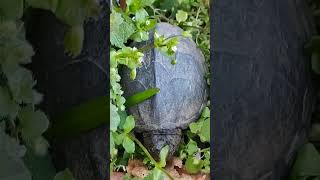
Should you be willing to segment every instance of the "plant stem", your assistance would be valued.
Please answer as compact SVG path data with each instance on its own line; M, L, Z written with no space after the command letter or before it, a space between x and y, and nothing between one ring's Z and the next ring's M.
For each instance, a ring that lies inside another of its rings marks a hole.
M154 163L155 167L162 171L172 180L174 180L174 178L164 169L158 164L148 151L140 141L136 138L130 134L126 134L128 138L129 138L135 142L144 152L150 160L152 163L153 165Z
M199 151L200 153L203 152L210 151L210 146L209 148L205 148Z
M144 46L143 46L137 50L141 51L139 52L144 52L149 50L155 48L155 45L153 43L149 43L151 44L148 44ZM169 37L165 39L164 38L164 42L165 42L173 38L178 37L184 37L181 35L174 35Z

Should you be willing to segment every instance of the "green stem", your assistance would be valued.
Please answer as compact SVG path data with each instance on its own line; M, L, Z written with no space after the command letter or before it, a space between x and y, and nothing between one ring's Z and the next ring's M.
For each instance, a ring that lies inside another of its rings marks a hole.
M126 134L126 136L135 142L144 152L150 160L155 167L162 171L172 180L174 180L174 178L164 169L159 165L148 151L140 141L136 138L130 134Z
M155 48L155 45L150 43L151 44L148 44L144 46L143 46L137 50L140 52L144 52L152 49ZM178 37L184 37L181 35L174 35L169 37L165 39L164 38L164 42L165 42L173 38Z
M210 148L205 148L199 151L200 153L203 152L210 151Z

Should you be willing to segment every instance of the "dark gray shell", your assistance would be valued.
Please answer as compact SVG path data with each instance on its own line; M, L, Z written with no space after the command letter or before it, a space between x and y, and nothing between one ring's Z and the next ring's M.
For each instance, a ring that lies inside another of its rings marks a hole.
M149 51L144 53L143 66L137 70L137 75L135 80L131 80L129 76L130 72L127 68L122 72L122 86L126 97L150 88L160 88L160 92L152 98L129 109L129 113L135 116L138 130L144 131L165 129L186 128L189 123L197 119L203 107L205 106L207 97L207 86L205 77L206 73L205 61L201 51L197 49L196 45L190 38L180 38L177 48L176 56L177 64L172 66L171 59L167 57L162 53L155 49ZM165 23L159 23L155 28L158 34L163 35L167 37L181 34L182 30L178 27ZM153 33L150 33L150 39L147 44L153 43Z
M304 0L243 0L239 1L229 0L223 0L214 2L212 9L214 15L211 19L213 32L213 40L214 46L212 56L212 75L214 87L212 96L216 99L212 102L214 109L212 134L214 139L214 152L213 179L226 180L276 180L287 179L289 173L298 148L305 142L306 130L310 121L314 96L311 82L310 57L304 56L303 51L304 44L310 40L313 31L312 18L308 15L309 11Z

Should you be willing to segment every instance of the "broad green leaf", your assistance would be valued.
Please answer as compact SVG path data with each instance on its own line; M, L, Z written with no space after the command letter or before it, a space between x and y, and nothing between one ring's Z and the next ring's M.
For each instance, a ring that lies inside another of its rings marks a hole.
M50 138L61 138L72 137L77 136L88 131L99 127L102 125L109 123L109 120L114 118L118 115L116 111L117 109L113 106L110 107L108 102L109 100L109 96L100 96L82 103L52 117L54 123L52 123L48 130L46 134ZM110 131L112 127L117 126L116 122L110 122ZM115 110L115 112L112 111Z
M185 163L185 167L188 173L193 174L194 174L198 173L201 169L203 165L203 163L201 159L199 159L196 157L189 156L186 161Z
M56 174L56 170L53 164L52 163L50 155L48 154L44 156L40 156L36 155L33 151L27 150L26 155L23 157L24 163L30 171L32 175L32 180L52 180Z
M125 134L121 133L119 134L116 132L111 133L113 134L113 138L116 145L121 145L122 144L125 137Z
M210 118L206 118L204 122L203 123L202 127L200 131L200 134L199 135L202 142L210 142Z
M84 21L88 16L90 17L91 16L96 17L100 11L100 7L98 3L94 0L87 0L83 1L75 0L62 0L64 1L59 1L58 5L56 9L55 14L60 20L68 25L72 26L76 26L84 23Z
M23 160L21 158L25 155L26 149L24 146L20 146L18 142L7 135L2 127L4 125L1 125L0 128L0 179L3 180L32 180L31 175L29 171L24 164Z
M201 115L201 116L205 118L209 118L210 116L210 109L207 107L205 107Z
M110 138L109 136L110 140L110 144L109 142L110 146L109 149L110 147L110 151L111 159L112 159L116 156L115 149L116 149L114 139L113 133L111 131L110 134Z
M147 20L146 19L148 16L148 14L146 10L142 8L136 12L135 15L135 21L139 22L143 22Z
M142 92L137 93L133 95L128 98L127 99L125 105L128 107L130 107L140 103L148 99L157 94L160 90L159 88L152 88L147 90L146 90Z
M166 159L168 155L169 150L169 146L167 145L161 149L160 154L160 160L159 164L161 167L165 167L166 165Z
M293 168L291 172L290 180L298 180L302 178L306 178L316 176L320 176L320 156L319 152L315 149L314 145L310 143L307 143L299 149Z
M43 112L39 111L35 111L31 108L29 107L25 107L27 108L24 108L20 111L18 116L20 121L20 125L23 138L28 141L34 140L42 135L47 129L49 125L49 121L47 117Z
M13 20L17 20L21 18L23 14L23 10L24 6L23 0L1 0L0 3L0 16L4 17L6 19Z
M191 139L190 139L187 145L186 146L186 150L188 154L188 155L192 155L198 151L198 147L196 142Z
M140 0L141 2L141 6L143 7L150 6L156 1L154 0Z
M47 154L48 149L49 145L48 141L41 136L40 136L37 138L33 139L33 140L30 145L30 149L33 149L34 153L39 156L43 156Z
M111 44L120 48L122 48L124 47L124 43L126 43L128 39L135 31L135 27L132 23L131 20L125 20L120 24L115 26L111 26L110 29L110 40Z
M5 66L5 64L3 64L2 68L8 79L8 84L12 93L14 100L18 103L33 103L34 99L34 94L33 89L32 89L35 84L35 82L33 79L31 71L28 70L24 68L16 66Z
M8 117L12 120L13 119L17 116L19 109L19 105L17 104L11 99L8 89L0 86L0 118L7 117Z
M188 17L188 13L184 11L180 10L179 9L176 15L176 19L179 23L182 22L186 21Z
M134 153L135 149L135 145L134 143L129 137L125 136L122 144L124 148L127 153Z
M82 25L77 25L79 26L72 26L66 34L64 40L64 44L66 51L72 55L74 57L80 54L82 50L84 38L84 30Z
M123 129L125 133L127 133L131 132L131 131L135 126L135 121L133 116L131 115L127 117L125 122L123 126Z
M115 131L116 131L118 126L120 122L120 117L117 110L116 106L111 103L110 104L110 130L114 132Z
M157 23L157 20L155 19L148 19L144 24L143 30L148 31L149 31L155 27Z
M7 51L3 52L3 58L4 58L6 62L4 63L8 64L12 63L17 64L24 64L31 63L31 58L34 54L33 48L32 47L27 41L23 40L21 40L17 38L17 39L11 41L6 43L6 50Z
M191 132L196 134L200 131L202 127L203 121L200 120L199 122L193 122L189 124L189 129L190 127Z
M120 123L118 127L118 128L123 129L123 126L126 121L126 120L128 116L126 112L127 111L118 111L118 113L120 117Z
M115 11L113 11L110 15L110 28L118 27L122 22L123 24L124 19L122 17L121 13L119 13Z
M70 170L69 169L65 169L65 170L58 173L57 174L54 178L53 180L75 180Z
M56 9L58 4L58 0L26 0L27 3L31 6L35 8L45 9L48 10L52 10L50 11L55 12Z
M148 31L140 30L138 31L137 31L131 36L131 40L132 39L137 42L147 41L149 38L149 33ZM133 77L132 79L134 79Z

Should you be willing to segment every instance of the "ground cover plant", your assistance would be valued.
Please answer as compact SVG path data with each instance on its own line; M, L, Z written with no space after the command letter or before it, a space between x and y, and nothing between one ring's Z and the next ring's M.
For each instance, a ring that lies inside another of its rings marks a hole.
M69 180L73 180L72 173L67 169L57 173L50 159L48 152L49 143L43 135L49 127L49 121L46 115L38 106L42 99L42 95L34 89L36 82L31 71L23 66L31 63L31 58L35 53L31 44L26 40L24 22L25 24L28 15L28 11L33 8L41 9L52 12L61 22L69 27L69 31L65 34L64 44L66 52L73 56L79 55L82 49L82 45L84 37L83 24L86 19L90 17L95 17L99 11L99 6L95 1L89 0L80 1L38 0L11 0L9 1L0 1L0 170L0 179L25 180L36 180L51 179L58 180L62 179Z
M154 34L154 43L142 48L136 48L129 45L133 42L141 42L149 40L149 31L153 29L158 22L166 22L181 27L184 31L182 35L193 39L204 54L208 69L210 65L209 57L210 53L209 1L204 0L121 0L119 1L112 1L110 20L110 41L111 45L110 54L110 158L110 170L114 179L117 174L119 178L130 179L140 178L157 180L166 178L173 179L178 179L170 171L169 165L172 167L177 166L184 170L186 174L197 174L201 173L208 174L210 170L210 104L209 100L207 106L203 111L199 120L190 124L188 129L183 132L184 140L176 155L176 159L166 162L165 160L168 153L168 146L164 147L160 153L160 160L156 161L150 154L140 141L134 136L133 131L135 127L135 121L134 117L125 111L129 104L123 96L123 91L120 84L121 77L119 74L119 67L126 66L131 70L130 77L134 79L137 73L136 69L142 66L141 60L144 54L145 49L156 48L171 58L172 65L179 65L174 57L176 46L179 42L178 38L174 37L166 39L158 34ZM156 94L158 90L153 90L152 95ZM142 91L141 97L143 100L145 95ZM208 85L210 85L209 75L207 78ZM120 176L117 172L121 172Z

